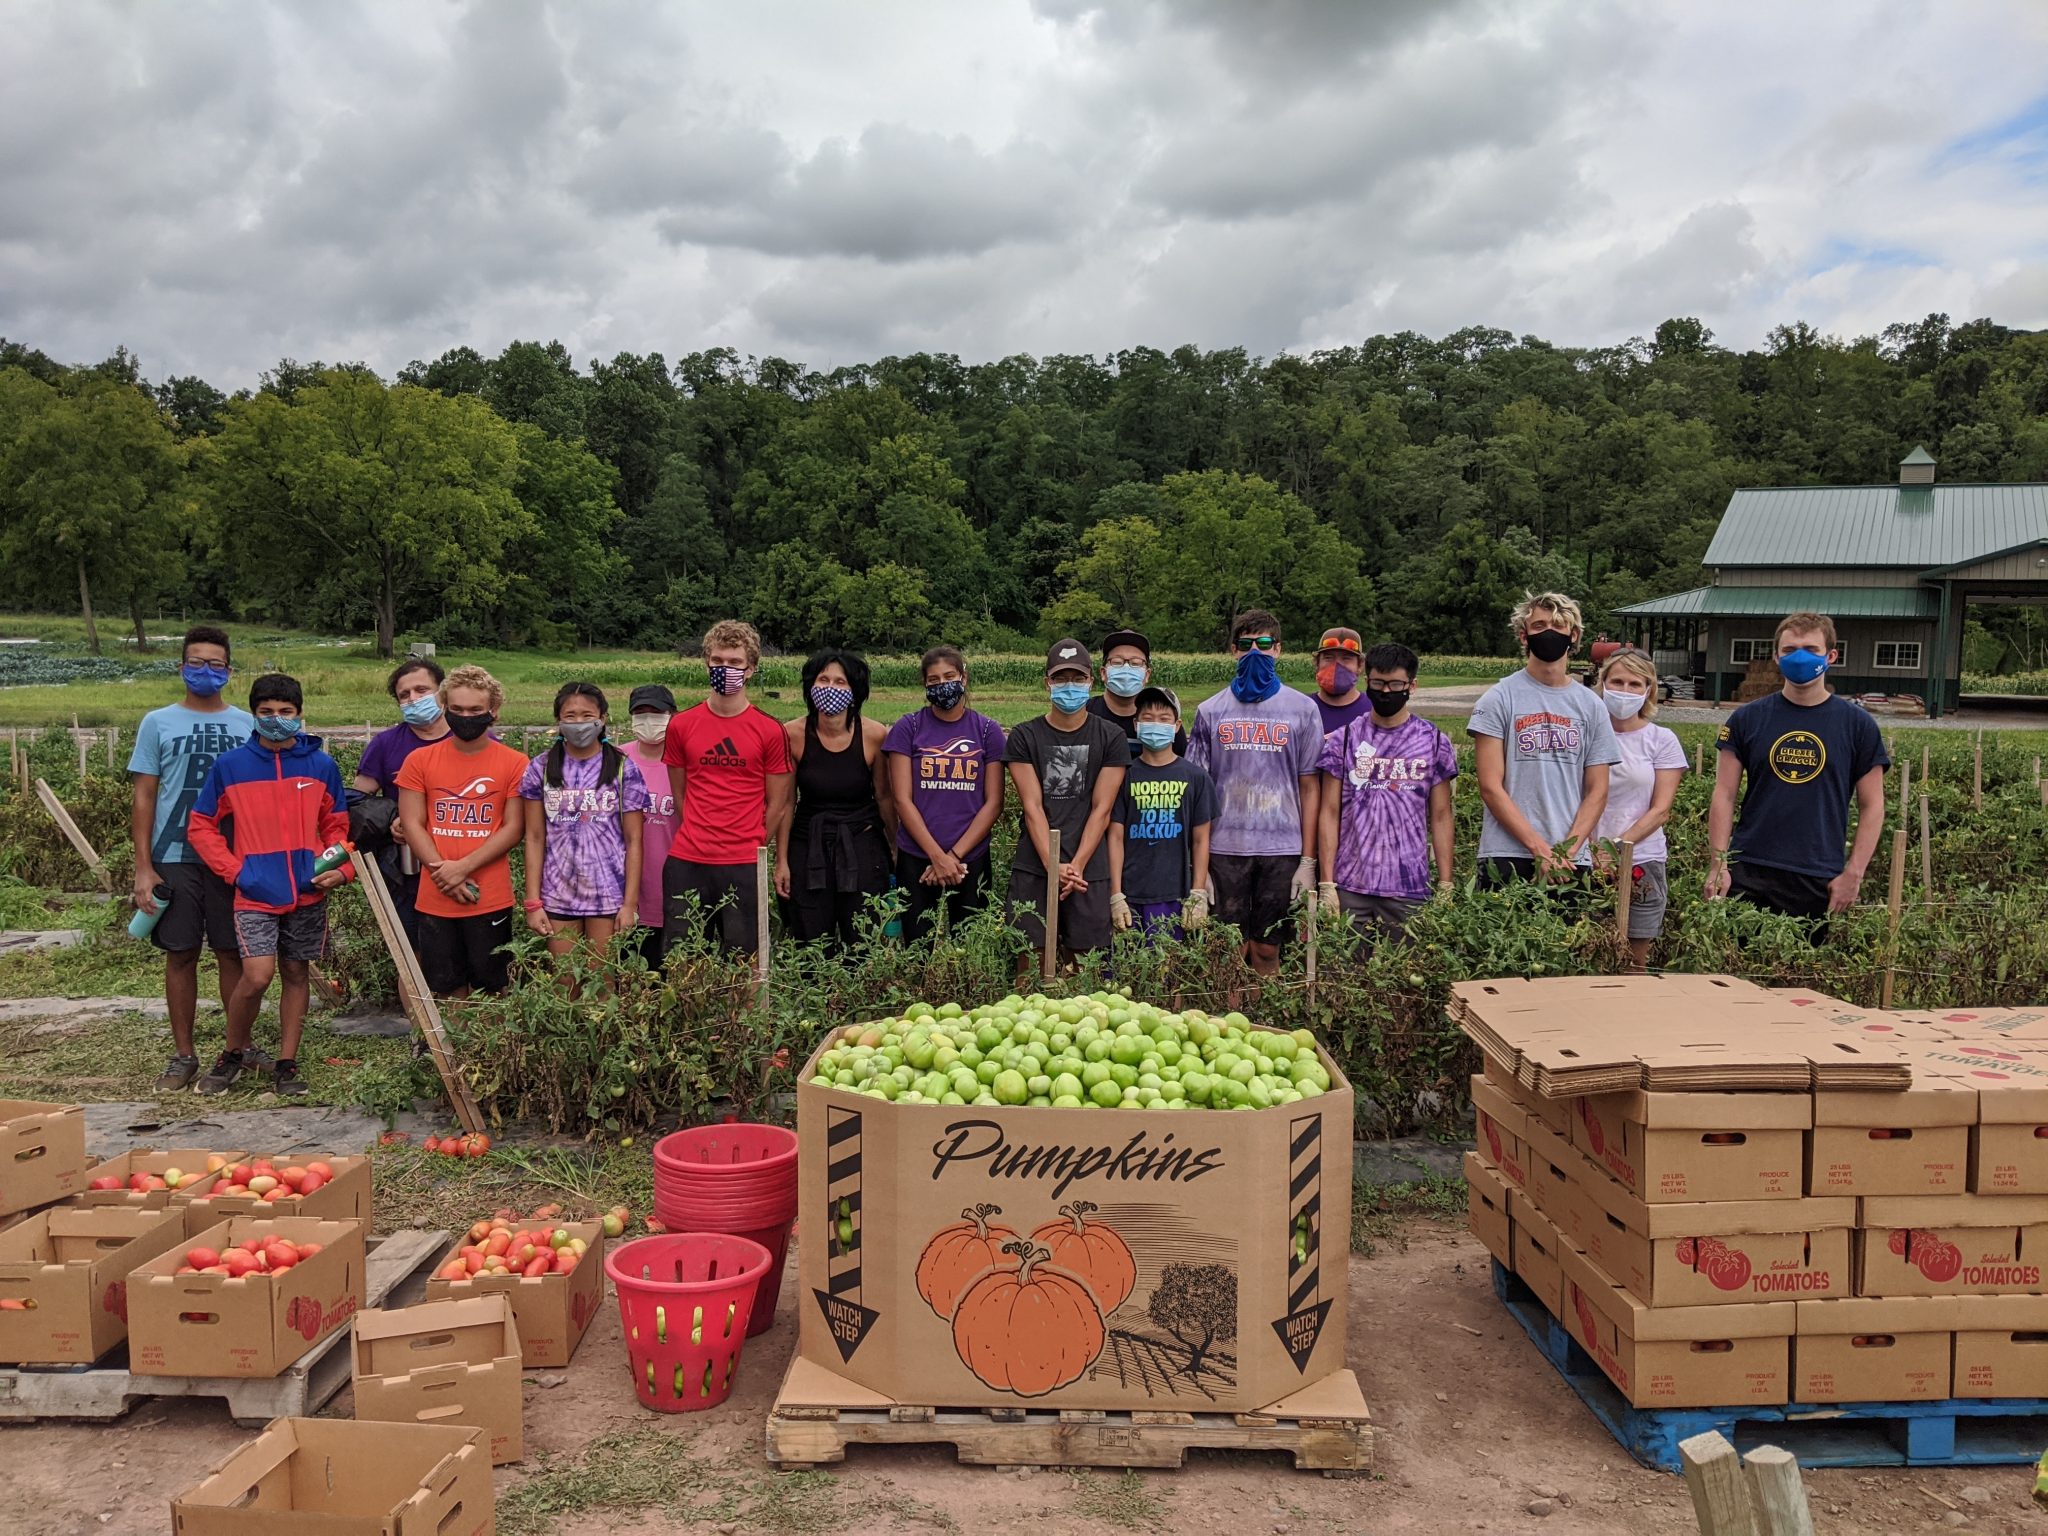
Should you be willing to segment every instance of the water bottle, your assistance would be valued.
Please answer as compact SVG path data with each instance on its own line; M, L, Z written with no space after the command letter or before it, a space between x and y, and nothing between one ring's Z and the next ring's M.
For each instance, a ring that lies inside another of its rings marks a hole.
M128 934L137 939L145 939L155 927L172 897L172 889L168 884L160 883L153 887L152 895L156 904L156 912L150 913L138 907L127 926Z

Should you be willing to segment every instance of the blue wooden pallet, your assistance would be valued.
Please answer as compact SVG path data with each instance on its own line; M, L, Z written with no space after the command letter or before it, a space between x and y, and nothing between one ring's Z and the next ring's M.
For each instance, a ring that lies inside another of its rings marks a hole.
M1743 1451L1768 1443L1792 1452L1804 1467L1900 1466L1950 1466L2035 1463L2048 1443L2048 1399L1950 1399L1931 1402L1832 1404L1653 1410L1633 1407L1523 1281L1496 1261L1491 1263L1494 1292L1553 1368L1630 1455L1647 1467L1680 1475L1679 1442L1716 1429Z

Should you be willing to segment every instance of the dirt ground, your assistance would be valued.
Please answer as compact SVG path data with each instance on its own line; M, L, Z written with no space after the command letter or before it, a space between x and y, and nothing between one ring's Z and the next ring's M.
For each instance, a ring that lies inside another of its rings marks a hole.
M693 1531L1028 1531L1043 1536L1149 1529L1238 1533L1532 1531L1578 1536L1693 1532L1693 1515L1681 1481L1634 1465L1551 1372L1492 1297L1485 1251L1462 1230L1418 1219L1351 1267L1351 1364L1362 1380L1375 1420L1376 1475L1341 1481L1295 1472L1285 1457L1195 1452L1181 1472L1013 1473L957 1465L949 1448L856 1448L831 1472L778 1477L762 1461L762 1422L793 1343L794 1263L775 1330L749 1346L735 1397L710 1413L657 1419L632 1399L614 1310L602 1312L568 1371L528 1374L525 1464L497 1473L504 1528L582 1536ZM0 1532L58 1536L164 1532L170 1496L243 1438L217 1402L171 1400L108 1426L25 1425L0 1428ZM2043 1528L2029 1502L2030 1468L1864 1469L1809 1474L1817 1529L1841 1533L1960 1528L2011 1534ZM676 1474L685 1486L640 1509L596 1508L635 1480ZM592 1458L626 1433L628 1455ZM1547 1517L1528 1512L1539 1495L1555 1505ZM349 1412L346 1392L327 1411Z

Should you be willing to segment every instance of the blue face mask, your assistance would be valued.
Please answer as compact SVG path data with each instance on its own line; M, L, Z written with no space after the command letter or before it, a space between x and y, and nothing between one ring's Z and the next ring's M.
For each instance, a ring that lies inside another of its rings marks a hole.
M225 686L229 677L228 668L203 664L186 663L181 670L182 678L188 690L195 696L210 697L217 695Z
M265 740L278 743L288 742L299 736L304 722L297 716L287 717L271 715L256 717L256 733Z
M1048 690L1054 707L1063 713L1074 713L1085 709L1090 693L1089 685L1082 683L1052 684Z
M1795 686L1810 684L1822 676L1828 669L1828 658L1822 653L1801 649L1778 658L1778 665L1782 675Z
M1231 687L1232 693L1239 701L1247 704L1260 702L1273 696L1279 688L1276 663L1271 653L1254 649L1240 655Z
M1105 685L1108 691L1116 696L1128 698L1136 695L1144 686L1146 669L1142 665L1126 664L1116 664L1105 668Z
M1153 751L1159 751L1171 749L1176 730L1175 724L1164 722L1139 722L1136 727L1137 738L1142 748Z
M429 694L410 701L400 707L401 717L405 723L418 727L431 726L440 720L442 713L441 705L435 695Z

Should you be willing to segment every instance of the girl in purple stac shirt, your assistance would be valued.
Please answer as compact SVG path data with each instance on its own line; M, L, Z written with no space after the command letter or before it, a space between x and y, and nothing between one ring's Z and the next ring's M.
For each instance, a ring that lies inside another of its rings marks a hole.
M542 814L526 818L525 853L529 895L524 905L529 928L547 937L551 953L567 954L579 938L602 951L617 931L631 931L637 924L643 821L650 799L638 766L605 738L608 701L596 685L572 681L559 691L554 706L559 740L529 764L516 791L522 799L539 802Z

